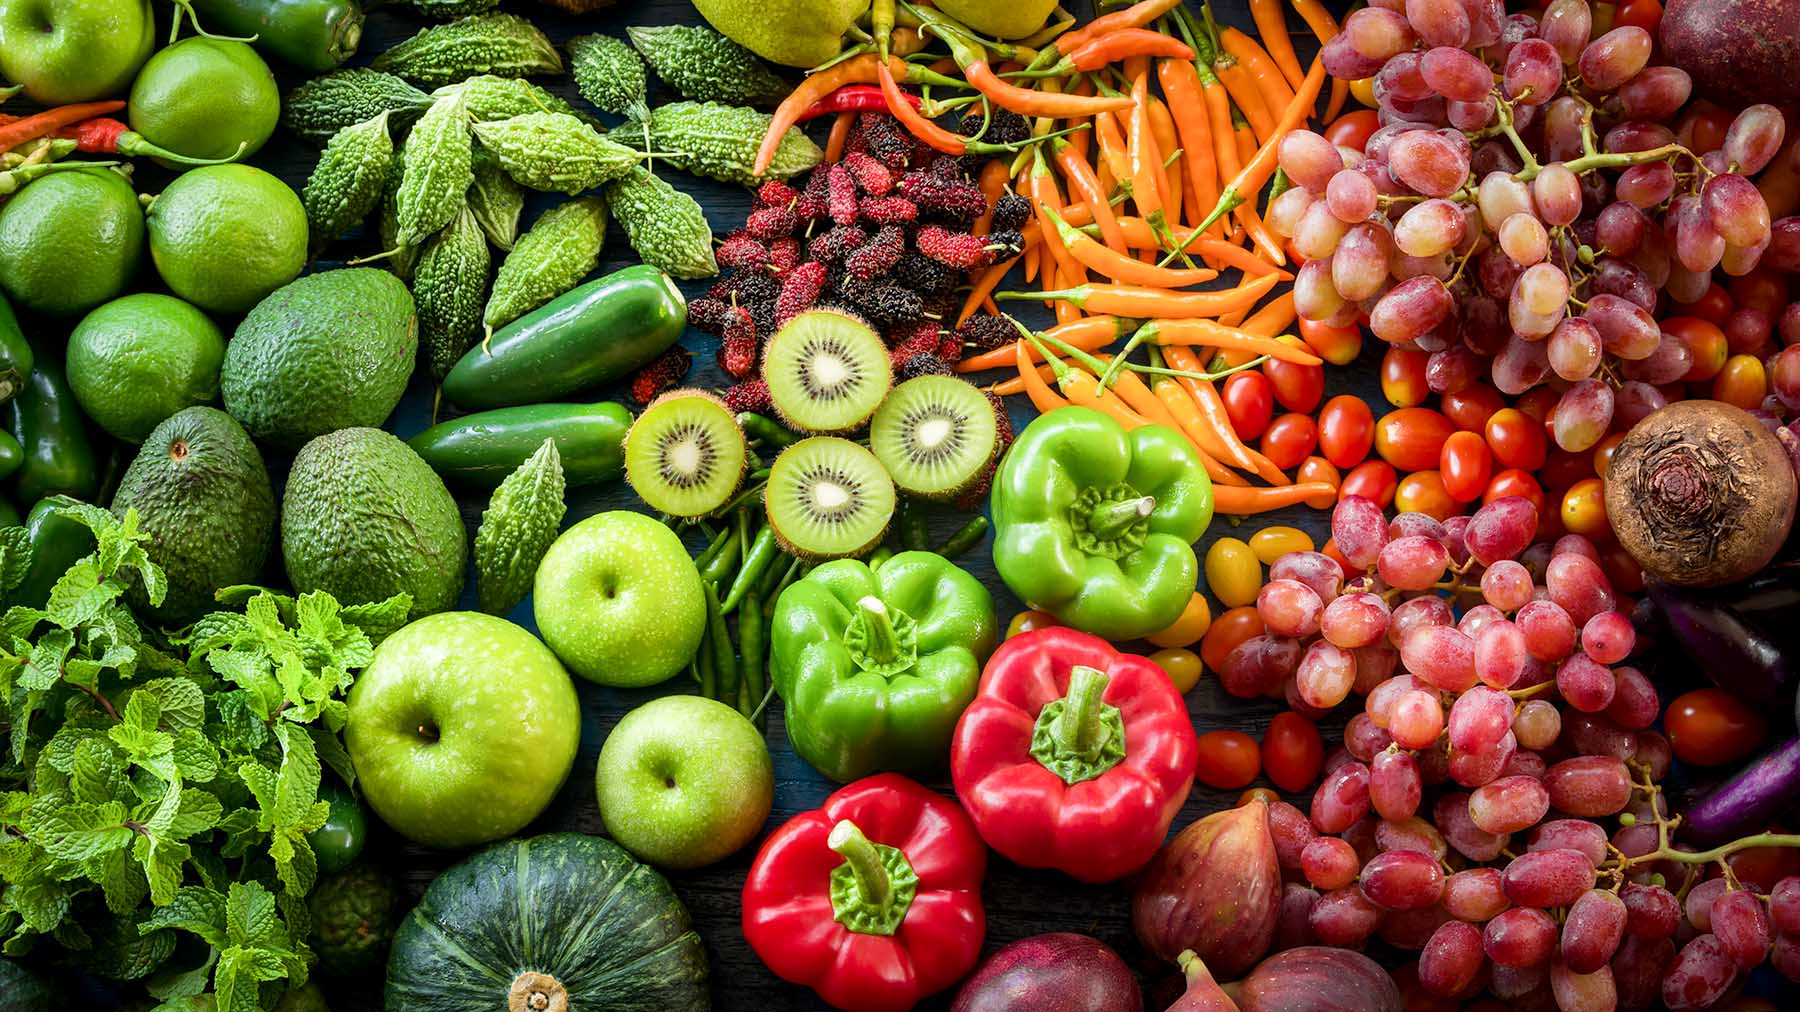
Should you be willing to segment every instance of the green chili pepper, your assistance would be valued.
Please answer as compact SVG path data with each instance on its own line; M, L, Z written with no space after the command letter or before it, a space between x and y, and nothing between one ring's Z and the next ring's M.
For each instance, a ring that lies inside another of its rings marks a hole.
M743 598L758 581L780 552L772 526L763 526L745 556L744 563L722 605L722 614L729 614L736 609Z
M716 586L707 583L708 630L717 678L717 694L713 697L724 701L735 702L737 690L738 672L735 654L729 632L722 613Z
M764 662L763 655L766 630L762 596L754 589L746 595L739 613L739 632L741 660L739 678L739 688L736 706L747 718L761 701L764 691Z
M906 551L929 550L929 537L928 522L921 507L909 501L903 507L900 520L901 544Z
M703 636L697 651L694 663L697 669L701 695L710 698L718 699L718 690L717 673L709 625L708 630Z
M947 559L956 559L980 543L988 531L990 524L986 517L978 515L970 520L947 540L936 552Z
M738 413L737 419L740 425L753 440L778 448L784 448L798 441L801 437L775 420L760 414L749 412Z
M720 551L699 571L703 581L715 585L723 583L731 579L738 566L743 546L736 530L728 529Z

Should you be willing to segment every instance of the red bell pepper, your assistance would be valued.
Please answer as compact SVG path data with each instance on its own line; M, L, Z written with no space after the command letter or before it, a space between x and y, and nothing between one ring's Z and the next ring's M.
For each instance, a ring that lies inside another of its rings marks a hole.
M985 841L998 852L1023 866L1055 868L1086 882L1113 881L1139 868L1154 855L1191 788L1197 765L1197 739L1181 696L1163 670L1144 657L1116 652L1105 639L1063 627L1051 627L1012 637L988 661L976 698L960 719L952 741L951 769L956 792Z
M929 995L952 985L976 965L986 930L980 894L987 852L967 815L955 803L902 776L882 773L850 784L831 795L820 809L798 815L767 838L751 867L742 896L742 926L747 941L765 963L781 978L812 987L829 1005L852 1012L902 1012Z

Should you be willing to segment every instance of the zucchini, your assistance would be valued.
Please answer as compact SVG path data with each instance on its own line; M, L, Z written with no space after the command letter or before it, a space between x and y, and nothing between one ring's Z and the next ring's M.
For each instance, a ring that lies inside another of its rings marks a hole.
M410 445L442 479L465 487L494 489L537 450L546 438L555 442L569 488L615 480L623 471L623 441L633 419L629 411L619 403L601 402L589 404L534 404L496 409L440 422L408 440Z
M305 71L322 72L335 69L355 54L361 39L365 16L357 0L187 0L202 26L212 34L250 38L254 49Z
M686 303L675 284L664 272L639 264L584 284L500 328L486 344L470 349L448 374L442 386L444 396L463 409L478 410L554 400L593 386L618 380L672 346L680 337L686 321Z
M0 295L0 405L9 402L23 390L33 369L34 353L25 338L12 308L3 295Z

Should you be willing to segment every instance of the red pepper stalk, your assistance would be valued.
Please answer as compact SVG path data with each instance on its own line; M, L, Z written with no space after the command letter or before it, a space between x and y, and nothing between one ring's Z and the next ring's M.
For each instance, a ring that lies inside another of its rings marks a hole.
M188 166L200 166L233 163L244 155L248 143L241 142L237 151L228 157L220 159L203 159L177 154L152 143L139 133L130 130L126 123L112 118L98 117L81 121L58 131L56 136L75 140L80 151L88 153L117 154L129 157L149 157Z
M987 844L1022 866L1055 868L1087 883L1111 881L1135 871L1154 855L1191 788L1197 765L1197 741L1182 698L1159 667L1142 657L1116 652L1106 640L1068 628L1051 627L1011 638L988 661L977 697L959 721L952 743L951 769L956 792Z
M898 774L882 774L851 783L832 794L818 810L802 813L771 834L753 862L742 895L742 927L746 940L770 969L786 980L812 987L828 1004L853 1012L904 1012L926 996L949 987L975 967L986 930L980 893L987 853L967 815L953 802Z

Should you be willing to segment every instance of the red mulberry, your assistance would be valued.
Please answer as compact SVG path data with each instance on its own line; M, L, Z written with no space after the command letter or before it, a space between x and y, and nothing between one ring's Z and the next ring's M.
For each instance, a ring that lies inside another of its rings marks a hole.
M757 329L747 308L742 306L732 307L723 335L719 356L720 367L735 378L743 379L755 370L759 349Z
M782 180L768 180L757 189L756 200L760 206L789 206L799 197L798 192Z
M646 405L665 392L676 387L683 381L690 367L689 355L677 346L669 349L636 372L630 384L631 396L638 405Z
M924 320L912 327L893 347L890 354L892 364L897 368L913 357L921 355L935 355L942 336L936 321Z
M716 253L716 260L721 267L733 270L753 270L768 264L771 255L769 247L745 231L738 231L730 234L720 245Z
M873 281L890 271L905 251L906 237L904 230L896 225L889 225L882 228L862 246L847 256L845 260L845 267L848 274L863 282Z
M876 199L864 200L860 207L860 212L863 219L876 225L909 224L917 220L918 208L912 201L903 196L893 195Z
M809 245L809 252L813 260L828 263L836 262L864 243L868 236L857 226L843 226L839 225L811 238Z
M967 233L953 233L938 225L926 225L919 229L915 239L918 250L927 256L951 267L966 271L992 263L992 255L986 238Z
M776 302L776 322L778 326L814 305L824 288L827 272L825 264L816 261L797 266L783 275L781 290Z
M725 390L722 398L727 408L734 413L768 411L772 404L767 384L763 379L753 379L741 382Z
M884 164L865 152L851 152L844 157L842 164L852 175L864 195L873 198L884 197L892 191L896 181L894 173Z
M784 205L766 207L752 212L748 217L746 223L746 231L755 238L770 241L793 234L797 226L797 221L794 209L789 206Z
M790 236L778 239L771 243L769 248L770 256L768 266L771 271L778 273L792 269L800 263L801 249L799 240Z
M831 219L838 225L854 225L857 219L858 199L855 181L849 170L840 164L832 166L828 172L828 209Z
M730 306L723 300L711 297L702 297L689 302L687 317L688 323L704 333L718 336L722 334Z

